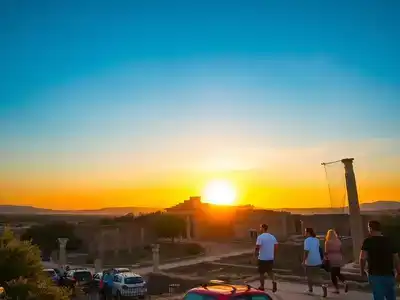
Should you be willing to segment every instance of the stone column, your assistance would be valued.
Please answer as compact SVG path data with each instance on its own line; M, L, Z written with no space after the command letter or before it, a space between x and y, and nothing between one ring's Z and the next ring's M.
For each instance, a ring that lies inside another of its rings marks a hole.
M121 238L121 236L119 228L116 228L114 232L114 256L118 256L120 248Z
M67 238L58 238L59 248L59 265L62 267L66 265L67 263L66 246L69 239Z
M286 214L282 214L280 218L281 218L281 235L283 240L286 240L288 236L288 232L287 223L288 215Z
M305 225L303 220L300 220L301 231L301 235L304 235L305 233Z
M186 237L189 241L191 238L191 218L190 216L186 216Z
M94 268L96 273L99 272L103 271L102 270L102 260L98 258L96 260L95 258L94 264Z
M101 231L100 235L98 237L98 256L101 261L104 261L104 255L105 249L104 238L105 234L104 231Z
M347 158L341 160L344 165L345 173L346 185L348 201L350 218L351 235L353 244L353 257L355 262L358 263L359 255L364 237L364 232L362 226L362 219L360 211L358 196L356 181L355 175L353 167L354 158Z
M145 243L145 229L142 227L141 226L140 232L141 244L144 245Z
M159 272L159 244L154 244L152 245L153 261L153 272L155 273Z

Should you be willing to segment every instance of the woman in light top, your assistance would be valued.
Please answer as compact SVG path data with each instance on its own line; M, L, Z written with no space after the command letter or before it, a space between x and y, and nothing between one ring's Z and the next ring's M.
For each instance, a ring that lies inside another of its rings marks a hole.
M342 244L335 230L331 229L326 233L325 244L325 259L329 266L331 276L331 280L335 289L334 293L339 293L338 278L344 285L344 291L346 292L348 291L348 287L344 277L341 273L341 268L343 264L343 259Z

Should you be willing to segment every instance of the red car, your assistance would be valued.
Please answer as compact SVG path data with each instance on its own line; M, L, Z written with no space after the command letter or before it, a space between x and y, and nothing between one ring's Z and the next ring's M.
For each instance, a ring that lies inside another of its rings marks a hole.
M236 284L229 284L219 281L214 281L192 289L187 292L184 297L184 300L272 300L268 293L259 290L249 285L243 284L244 285Z

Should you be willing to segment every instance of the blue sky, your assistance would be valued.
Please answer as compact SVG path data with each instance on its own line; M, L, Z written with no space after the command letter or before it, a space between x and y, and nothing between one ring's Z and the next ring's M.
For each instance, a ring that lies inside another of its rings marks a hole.
M101 1L4 1L0 2L0 53L1 61L0 88L0 131L2 163L8 170L37 165L56 165L63 161L74 161L77 165L97 154L99 162L118 153L148 153L157 157L164 152L189 152L199 146L221 152L244 144L253 149L307 147L351 140L399 139L400 83L400 38L400 1L208 1Z

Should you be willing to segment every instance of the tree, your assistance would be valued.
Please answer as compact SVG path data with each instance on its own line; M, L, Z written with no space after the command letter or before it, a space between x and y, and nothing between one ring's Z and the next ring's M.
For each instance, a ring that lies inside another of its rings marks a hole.
M67 291L52 284L51 280L44 274L40 258L40 251L38 247L33 245L28 241L20 241L16 239L10 231L6 230L0 237L0 285L4 288L7 299L30 300L65 300L69 299L69 295Z
M34 225L27 229L21 237L22 240L28 240L39 247L42 252L43 256L47 257L50 256L53 251L59 248L58 242L58 238L68 238L69 240L67 244L67 251L75 250L79 249L82 243L80 239L75 236L75 225L64 222L53 222L48 224L38 225Z
M172 242L174 242L174 239L184 234L185 232L186 224L184 220L184 219L178 217L173 215L167 214L159 214L156 219L154 225L154 230L157 236L161 238L171 238Z

